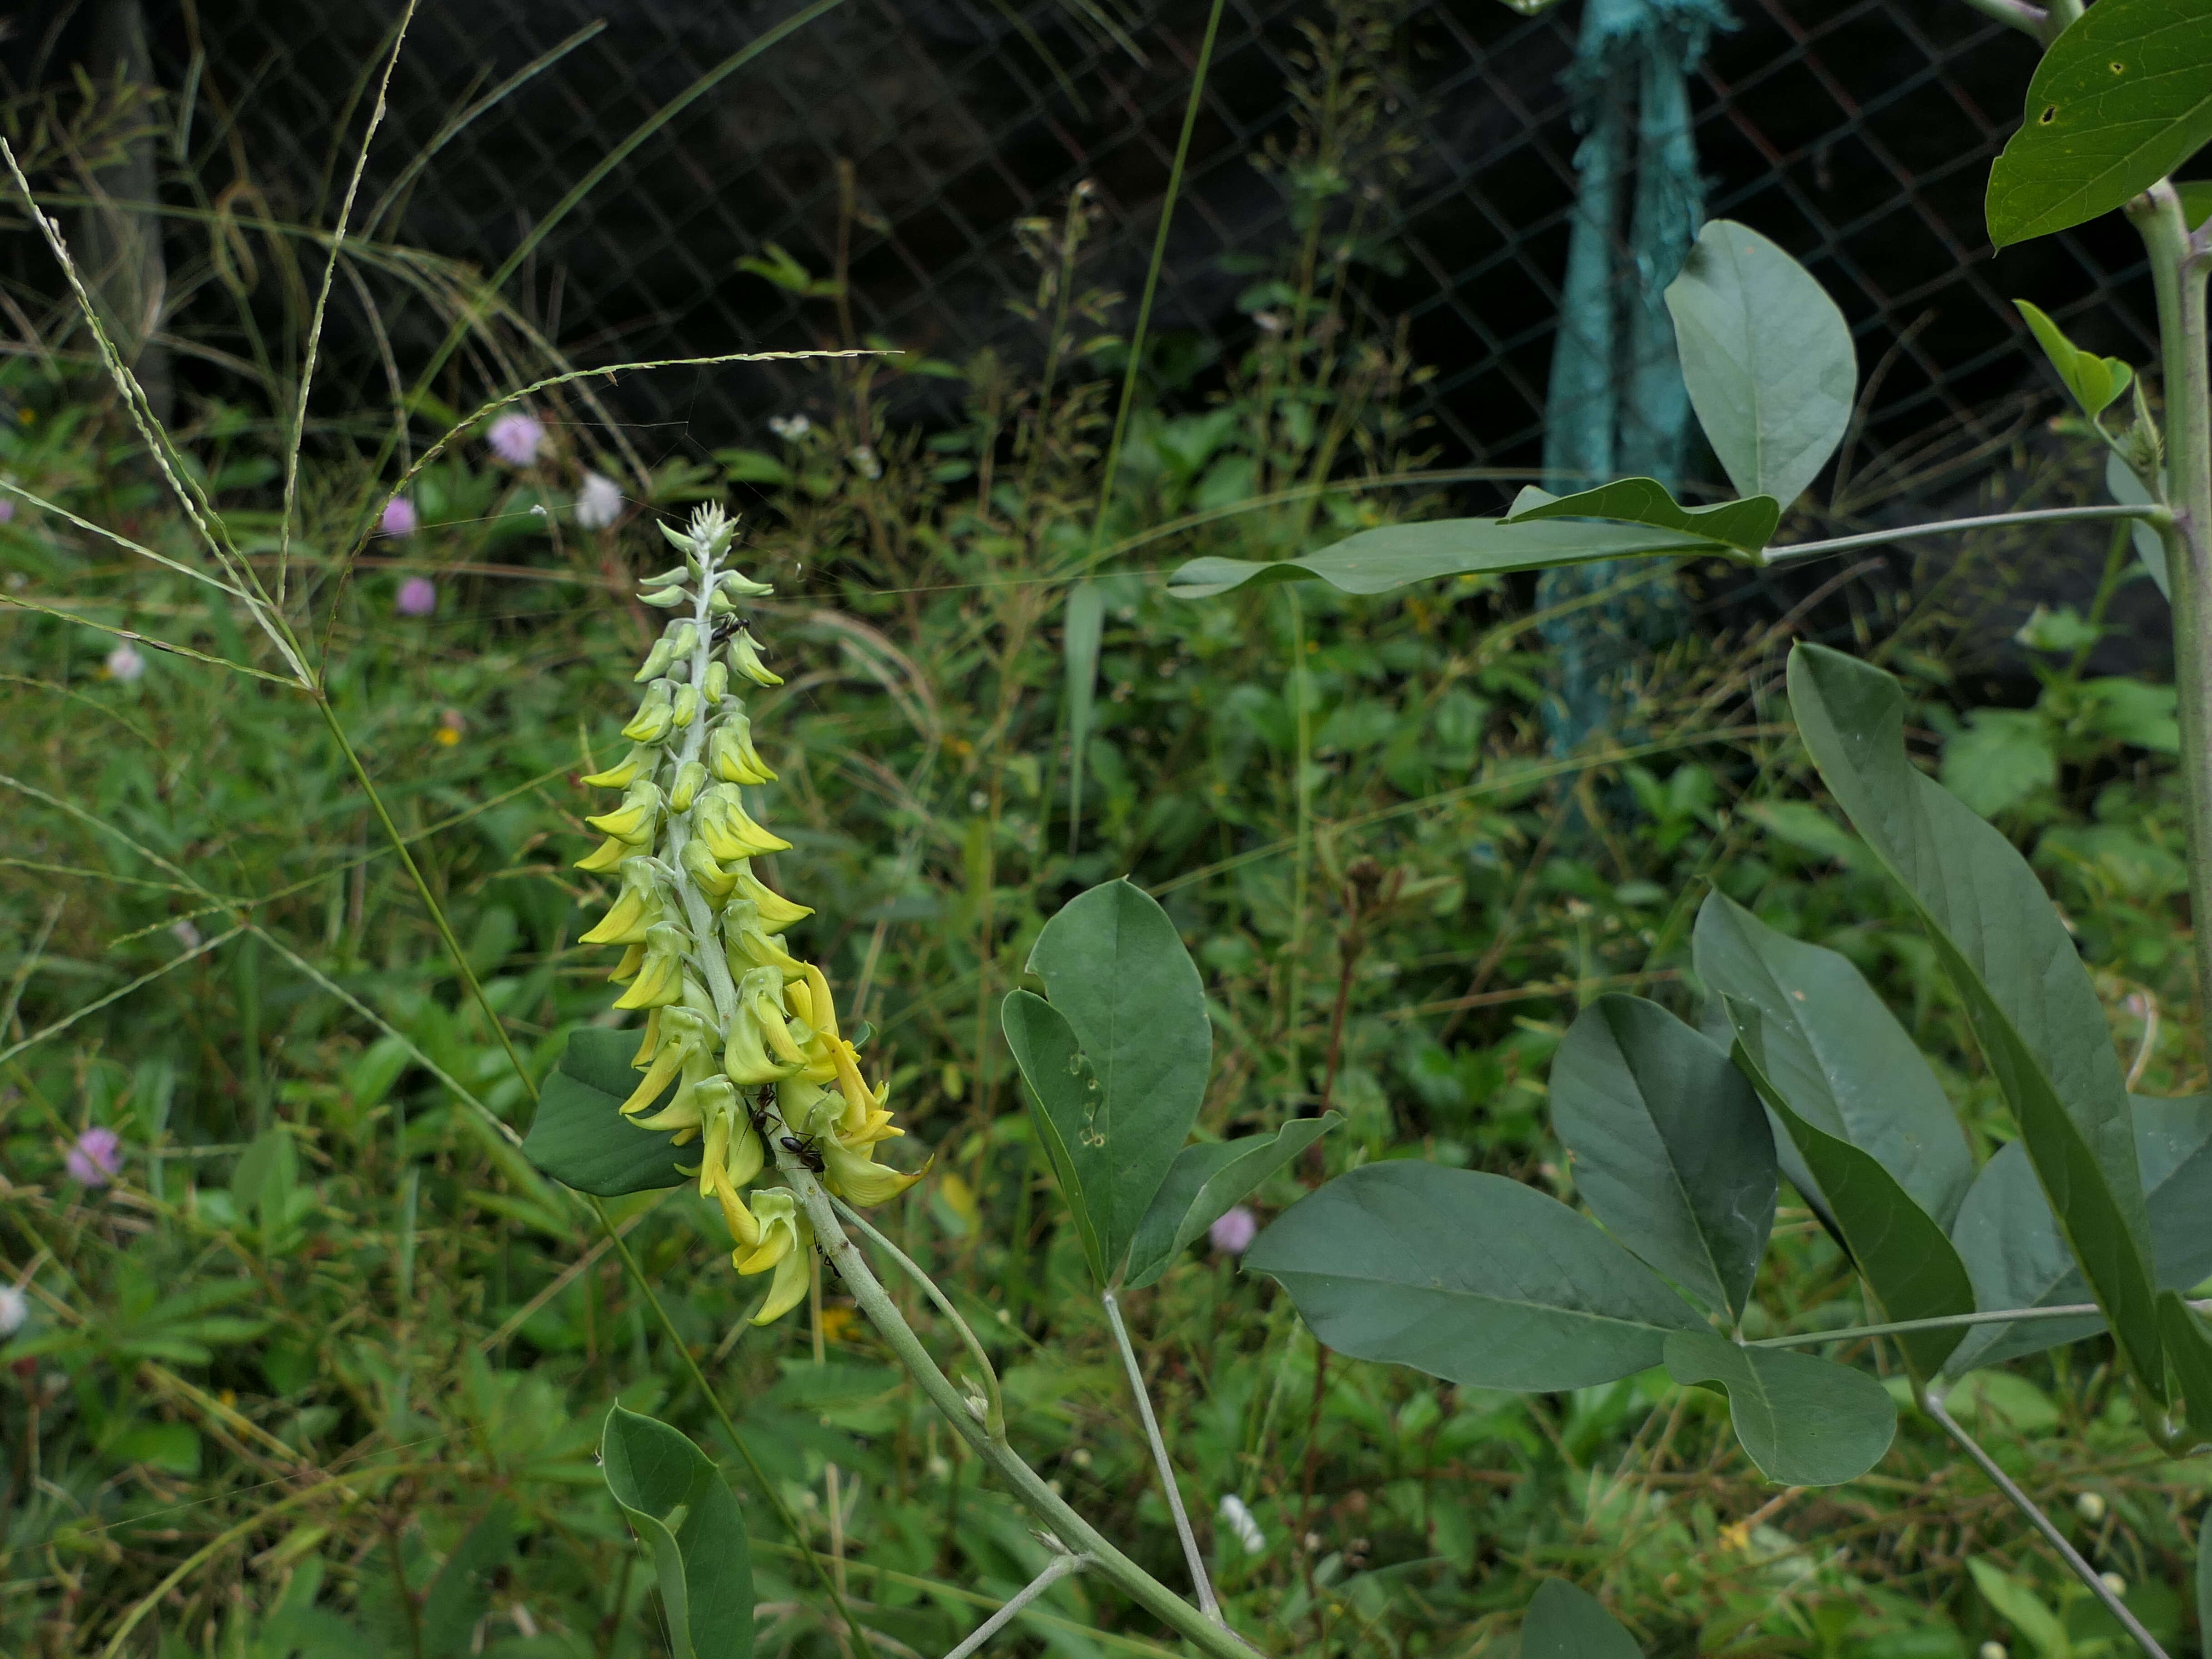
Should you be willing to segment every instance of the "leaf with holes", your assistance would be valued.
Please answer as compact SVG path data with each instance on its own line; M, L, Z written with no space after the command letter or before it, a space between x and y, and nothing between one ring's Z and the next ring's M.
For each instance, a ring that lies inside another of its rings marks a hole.
M1664 1350L1667 1371L1679 1384L1712 1387L1727 1395L1733 1424L1747 1454L1769 1480L1785 1486L1833 1486L1854 1480L1873 1467L1887 1450L1896 1427L1896 1406L1879 1381L1844 1365L1785 1350L1742 1347L1704 1329L1669 1335Z
M1656 1003L1626 995L1606 995L1591 1003L1573 1022L1553 1059L1548 1086L1554 1127L1571 1157L1577 1194L1613 1236L1716 1312L1741 1316L1771 1224L1779 1176L1765 1117L1752 1090L1720 1048Z
M2197 0L2099 0L2062 33L2038 64L2027 94L2023 123L1992 167L1985 204L1990 234L1996 247L2063 230L2120 207L2179 167L2212 138L2212 11Z

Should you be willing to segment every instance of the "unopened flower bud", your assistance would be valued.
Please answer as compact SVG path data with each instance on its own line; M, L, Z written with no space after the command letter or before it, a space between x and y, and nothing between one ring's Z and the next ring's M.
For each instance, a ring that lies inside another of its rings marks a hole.
M587 787L626 789L641 777L650 778L658 763L659 757L652 748L638 745L632 747L623 761L604 771L584 777L580 781Z
M2107 1511L2106 1502L2101 1495L2093 1491L2085 1491L2077 1495L2074 1504L2077 1516L2085 1522L2093 1526L2102 1522Z
M734 597L756 598L771 595L775 591L772 585L748 578L737 569L723 571L718 578L718 592L725 592Z
M710 734L708 759L717 778L730 784L758 785L775 781L778 775L762 760L751 739L750 718L741 712L736 712Z
M691 571L690 565L685 563L641 579L639 585L641 591L653 591L681 584Z
M709 664L702 688L702 695L708 707L715 707L723 702L726 694L729 671L726 663L718 659Z
M685 812L690 810L699 789L706 783L708 774L705 763L693 759L679 766L669 793L668 804L671 811Z
M610 812L586 817L586 823L600 832L637 845L648 844L652 839L662 805L661 793L655 784L641 779L629 787L619 806Z
M684 951L690 942L683 927L674 923L664 921L649 927L643 947L644 955L635 979L613 1006L622 1010L662 1006L677 1002L682 995L682 967Z
M678 684L673 695L671 724L675 730L687 729L696 715L701 706L701 699L698 688L690 684Z
M749 629L741 629L728 647L728 660L732 672L763 687L782 685L784 679L769 669L762 660L757 642L753 640Z
M641 602L656 608L669 609L690 602L692 597L687 590L679 586L642 592L637 596Z
M653 680L633 719L622 730L623 735L640 744L656 744L665 738L673 724L673 684L665 678Z
M718 902L728 897L736 884L734 877L722 867L700 838L694 836L686 840L679 859L684 871L711 902Z

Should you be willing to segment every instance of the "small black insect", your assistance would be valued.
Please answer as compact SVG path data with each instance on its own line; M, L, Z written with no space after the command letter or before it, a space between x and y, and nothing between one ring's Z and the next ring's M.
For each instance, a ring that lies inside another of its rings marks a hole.
M813 1138L786 1135L781 1138L781 1146L798 1158L805 1168L816 1173L823 1172L825 1166L823 1158Z
M709 646L717 648L728 643L741 630L749 626L749 618L742 614L732 613L716 618L710 628Z

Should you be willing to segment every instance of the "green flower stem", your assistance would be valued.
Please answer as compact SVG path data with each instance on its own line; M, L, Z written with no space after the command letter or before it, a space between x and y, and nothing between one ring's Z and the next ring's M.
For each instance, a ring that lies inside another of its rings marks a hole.
M1218 1603L1182 1502L1181 1493L1115 1296L1110 1290L1101 1295L1130 1382L1176 1530L1191 1574L1201 1611L1218 1622L1221 1619Z
M1769 547L1757 559L1762 566L1883 544L1927 535L1962 533L1980 529L2075 521L2146 520L2165 530L2175 515L2165 507L2154 505L2106 504L1991 514L1903 526L1816 541Z
M2129 1635L2153 1659L2167 1659L2167 1655L2131 1611L2042 1510L1948 1413L1939 1393L1929 1389L1922 1397L1923 1407L2057 1551L2063 1562L2110 1610Z
M676 884L696 948L696 958L703 971L726 1039L738 1011L736 988L720 942L711 908L684 868L680 856L690 837L689 814L667 814L667 864L674 870ZM691 658L690 684L703 689L713 657L710 602L720 567L715 559L702 556L693 617L698 637ZM678 767L697 759L704 748L710 714L702 695L678 757Z
M1801 1333L1745 1342L1747 1347L1784 1347L1813 1346L1832 1342L1936 1329L2097 1316L2103 1310L2094 1303L1979 1312Z
M845 1231L829 1195L811 1173L802 1168L786 1168L787 1177L799 1197L823 1254L894 1354L953 1427L1066 1547L1092 1557L1099 1571L1136 1601L1213 1659L1251 1659L1255 1650L1228 1629L1176 1595L1113 1545L1064 1501L1011 1447L993 1442L982 1428L980 1408L963 1396L936 1364Z
M1006 1602L979 1627L945 1656L945 1659L965 1659L979 1651L987 1641L1009 1623L1054 1583L1091 1565L1091 1558L1082 1554L1065 1554L1055 1557L1027 1586Z
M987 1393L985 1430L994 1443L1006 1445L1003 1396L1000 1382L988 1353L970 1326L928 1274L882 1232L872 1226L852 1205L833 1196L832 1200L841 1215L890 1255L953 1324L981 1371Z
M2172 516L2159 526L2166 544L2172 605L2181 759L2188 830L2191 912L2201 1000L2212 1004L2212 645L2206 637L2212 603L2212 371L2207 362L2206 258L2194 249L2178 193L2170 182L2160 181L2130 213L2146 245L2154 283L2161 343L2166 457L2165 495Z

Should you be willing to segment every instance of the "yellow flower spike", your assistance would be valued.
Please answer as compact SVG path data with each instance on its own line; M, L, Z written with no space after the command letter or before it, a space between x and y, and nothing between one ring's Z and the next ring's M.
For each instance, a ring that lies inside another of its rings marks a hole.
M866 1121L866 1114L874 1108L875 1099L858 1069L856 1052L849 1042L839 1038L830 1041L841 1091L846 1103L846 1115L857 1125Z
M739 860L790 848L791 843L772 834L755 822L746 811L736 788L729 784L716 784L701 793L695 811L696 830L719 860Z
M675 1144L680 1145L696 1136L704 1116L696 1099L680 1090L669 1106L656 1113L630 1120L637 1128L654 1132L676 1132L678 1138Z
M653 680L633 719L622 730L622 734L638 744L657 744L665 738L672 725L674 711L672 702L673 684L665 678Z
M644 1078L617 1109L626 1115L649 1107L688 1063L694 1063L711 1048L711 1027L708 1022L693 1011L679 1006L654 1009L647 1027L656 1043Z
M734 898L725 907L723 929L730 966L734 976L756 967L774 967L787 980L801 979L807 966L785 951L777 939L761 930L750 914L751 905ZM732 916L739 918L732 924Z
M635 844L649 844L662 807L662 794L656 784L641 780L627 788L621 805L610 812L587 817L584 822L605 834Z
M628 1116L642 1111L654 1103L662 1092L678 1075L688 1054L684 1046L672 1042L662 1048L631 1094L617 1109L619 1113Z
M645 956L645 945L641 941L629 946L608 976L610 981L617 984L626 984L635 980L643 963Z
M647 1067L659 1049L661 1011L657 1008L649 1012L643 1028L640 1047L631 1061L633 1068Z
M748 866L741 866L732 872L737 896L749 900L754 904L762 932L770 935L780 934L795 923L815 913L812 908L798 903L775 891L752 875Z
M733 1127L725 1173L731 1187L740 1190L757 1178L765 1166L766 1158L764 1143L748 1116Z
M591 945L629 945L641 943L651 923L659 919L660 902L653 881L653 867L649 859L639 858L625 860L622 867L623 887L622 896L600 921L580 937L580 942Z
M784 684L783 678L767 668L761 658L758 645L747 629L741 629L728 647L728 659L732 672L763 687L779 686Z
M739 1273L749 1275L775 1270L768 1299L750 1322L757 1327L771 1323L805 1298L807 1291L809 1256L813 1241L811 1228L798 1210L795 1196L787 1188L775 1188L758 1194L753 1200L753 1212L760 1231L760 1241L750 1252L732 1260Z
M743 999L742 1008L759 1024L768 1051L794 1070L807 1064L807 1056L800 1051L789 1032L786 1018L777 1004L780 1000L772 993L757 986ZM750 970L745 977L750 982L757 973L764 973L771 978L778 978L774 969Z
M862 1207L872 1207L902 1194L922 1179L930 1166L908 1175L872 1162L862 1152L849 1150L833 1138L823 1138L815 1143L824 1165L823 1182L830 1191Z
M679 767L668 794L668 807L673 812L687 812L691 809L698 792L707 781L707 769L702 763L693 759Z
M620 1010L664 1006L678 1001L683 993L683 951L689 940L681 927L663 921L650 927L643 949L645 956L635 981L613 1006Z
M723 783L775 783L777 776L752 746L752 721L740 714L733 714L706 740L706 758Z
M825 975L817 966L808 964L805 969L805 979L811 1003L811 1012L809 1022L816 1030L834 1042L839 1036L839 1027L834 997Z
M737 886L735 877L723 868L701 839L695 837L687 841L678 859L684 871L712 901L719 902L728 897Z
M731 1022L723 1058L723 1073L740 1088L756 1088L765 1084L778 1083L791 1075L792 1068L773 1059L766 1049L759 1024L743 1012Z
M731 1127L729 1114L718 1112L706 1117L702 1159L699 1171L699 1189L702 1199L714 1197L715 1183L726 1161ZM723 1086L734 1099L734 1089L722 1078Z
M617 837L609 836L594 851L575 862L573 867L592 873L605 873L617 869L623 860L635 854L635 848Z
M606 770L583 777L579 781L586 787L626 789L641 777L650 778L659 757L653 749L641 745L634 745L622 762Z
M725 1176L714 1175L713 1195L720 1204L725 1221L738 1245L732 1255L732 1262L758 1243L761 1237L761 1230L757 1222L741 1198L735 1184ZM749 1124L744 1133L752 1135Z

